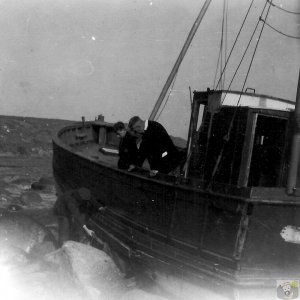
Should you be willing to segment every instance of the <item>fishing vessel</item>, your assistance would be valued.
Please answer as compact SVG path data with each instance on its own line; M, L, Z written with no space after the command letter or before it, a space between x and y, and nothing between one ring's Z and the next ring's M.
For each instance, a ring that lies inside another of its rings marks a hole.
M119 139L113 129L113 124L105 121L101 114L96 121L79 122L61 129L53 139L53 170L58 189L63 191L80 186L88 187L94 196L106 205L106 210L93 216L90 225L97 235L122 257L146 270L149 276L172 294L173 299L244 299L289 299L284 297L295 295L298 289L300 251L300 202L298 165L299 155L300 86L298 83L297 102L257 93L252 89L237 91L226 89L208 89L204 91L194 91L186 147L180 150L185 153L185 162L178 167L178 173L160 174L150 178L146 165L131 172L117 168ZM195 22L149 118L154 120L179 68L181 62L211 2L206 0Z

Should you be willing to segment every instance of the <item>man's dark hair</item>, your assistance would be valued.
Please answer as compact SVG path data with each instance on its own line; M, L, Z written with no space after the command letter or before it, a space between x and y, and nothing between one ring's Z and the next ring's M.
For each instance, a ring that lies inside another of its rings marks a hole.
M123 122L119 121L120 122L116 122L113 126L114 131L117 133L117 132L125 129L125 124Z
M133 125L139 121L141 120L139 116L136 116L132 117L129 121L128 125L129 129L132 129Z

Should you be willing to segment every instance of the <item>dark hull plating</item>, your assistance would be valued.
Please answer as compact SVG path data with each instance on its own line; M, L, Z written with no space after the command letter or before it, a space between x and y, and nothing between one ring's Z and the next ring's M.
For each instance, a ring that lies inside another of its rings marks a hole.
M240 188L225 186L216 186L209 190L202 189L200 181L186 182L171 176L164 176L153 179L148 177L147 172L142 170L132 173L120 170L110 163L76 152L75 126L62 130L53 143L53 171L59 188L65 190L80 186L85 186L91 189L94 195L108 207L105 213L96 215L91 219L91 226L100 237L110 243L111 247L133 261L154 271L159 270L164 273L182 278L199 285L214 282L224 291L224 287L229 288L251 289L264 288L276 289L276 279L285 278L297 278L300 269L294 265L300 258L300 245L285 242L280 235L282 228L291 224L299 223L299 204L296 197L287 197L282 188ZM94 138L99 132L90 124L86 129L86 145L91 145L95 142Z

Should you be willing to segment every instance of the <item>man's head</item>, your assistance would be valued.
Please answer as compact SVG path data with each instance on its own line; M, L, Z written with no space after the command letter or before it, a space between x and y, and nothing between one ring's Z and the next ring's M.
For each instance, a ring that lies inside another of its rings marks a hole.
M131 118L128 125L130 131L133 136L139 137L144 134L144 132L145 122L138 117L139 116L135 116Z
M117 136L122 137L124 137L126 133L126 129L124 123L119 121L120 122L115 123L113 126L114 131L116 132Z
M83 200L86 200L87 201L91 199L91 194L90 190L84 187L82 187L78 189L78 193L79 197Z

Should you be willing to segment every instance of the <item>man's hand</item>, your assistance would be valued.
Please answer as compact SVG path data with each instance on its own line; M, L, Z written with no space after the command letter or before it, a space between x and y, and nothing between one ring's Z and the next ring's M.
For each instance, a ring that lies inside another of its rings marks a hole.
M86 225L84 225L83 228L87 234L91 237L96 234L95 233L93 230L88 229Z
M128 169L129 172L133 171L136 167L135 165L130 165Z

